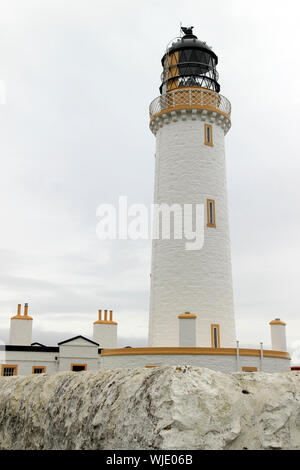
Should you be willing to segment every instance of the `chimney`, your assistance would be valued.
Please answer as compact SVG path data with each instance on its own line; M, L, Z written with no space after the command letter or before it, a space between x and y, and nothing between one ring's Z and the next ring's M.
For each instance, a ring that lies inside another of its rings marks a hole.
M102 310L98 310L98 321L95 321L93 325L93 340L99 344L100 348L109 349L113 349L117 347L117 328L118 324L113 321L113 312L111 309L109 312L109 320L108 317L108 310L104 310L104 318L102 318Z
M18 304L17 315L13 316L10 321L10 325L9 344L12 345L22 345L27 346L31 345L32 341L32 318L28 314L28 304L26 303L24 307L24 314L22 317L21 308L21 304Z
M272 350L277 351L287 351L286 338L286 323L285 323L278 318L276 318L276 319L270 322L271 330L271 336Z

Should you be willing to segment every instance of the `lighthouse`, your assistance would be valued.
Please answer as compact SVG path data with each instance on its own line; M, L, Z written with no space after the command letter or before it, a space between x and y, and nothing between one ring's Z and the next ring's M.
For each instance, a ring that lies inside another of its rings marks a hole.
M172 208L181 206L183 219L186 205L202 207L202 217L203 243L199 249L187 249L186 239L172 236L168 239L158 236L152 240L151 285L150 296L149 347L177 347L194 343L194 347L231 348L236 346L236 335L234 314L226 178L225 149L225 137L231 126L231 105L228 99L220 94L219 76L217 71L218 57L208 45L193 34L193 27L182 29L182 36L171 43L162 58L162 69L160 95L150 104L150 129L156 138L154 200L155 207L166 206L170 208L170 224L175 216Z
M75 373L87 371L148 368L171 366L182 372L186 371L185 366L201 367L226 373L262 371L268 373L276 373L290 370L290 356L287 350L286 323L277 316L270 323L272 349L264 349L262 341L255 349L244 348L236 338L233 301L231 263L227 200L225 156L225 137L231 126L231 105L227 98L221 95L217 70L218 58L211 48L193 34L193 27L182 28L182 36L171 42L162 58L162 72L159 96L150 104L150 128L156 138L155 165L154 216L152 250L149 340L149 347L117 347L117 324L111 310L98 310L98 319L93 322L93 339L78 335L60 342L55 346L47 346L37 342L32 343L32 318L25 303L23 316L20 303L16 314L11 319L8 345L0 345L0 375L6 377L15 375L50 374L68 370ZM140 227L149 220L141 210Z

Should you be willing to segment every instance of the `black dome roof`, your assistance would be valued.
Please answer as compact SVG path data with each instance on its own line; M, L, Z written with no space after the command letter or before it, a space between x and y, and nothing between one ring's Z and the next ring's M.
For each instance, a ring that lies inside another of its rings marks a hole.
M186 34L176 41L173 42L164 55L161 62L163 64L166 55L180 50L187 49L196 49L201 50L210 54L215 60L215 64L218 65L218 59L217 55L213 52L212 48L206 44L206 42L200 40L192 33ZM181 29L191 31L193 28L183 28Z

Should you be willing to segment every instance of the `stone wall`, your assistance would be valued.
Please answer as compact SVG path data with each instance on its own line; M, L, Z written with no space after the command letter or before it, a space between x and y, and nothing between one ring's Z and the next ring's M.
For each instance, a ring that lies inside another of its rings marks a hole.
M300 449L300 372L290 372L274 374L254 373L225 374L202 368L173 366L150 369L120 370L105 370L79 373L65 372L52 375L0 378L0 449L216 449Z

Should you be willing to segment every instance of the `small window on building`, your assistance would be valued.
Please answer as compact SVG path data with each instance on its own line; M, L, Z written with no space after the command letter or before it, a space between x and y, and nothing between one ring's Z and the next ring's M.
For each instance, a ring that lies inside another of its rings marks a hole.
M32 371L33 374L39 374L46 373L46 367L44 366L33 366Z
M215 228L216 226L215 207L215 201L211 199L208 199L207 202L207 226Z
M87 369L87 364L72 364L71 367L71 371L78 372L82 371L86 371Z
M212 125L209 124L205 124L205 145L213 146L213 140L212 129Z
M258 371L257 367L242 367L242 371L245 372L256 372Z
M215 348L220 348L220 326L218 325L211 325L211 337L212 347Z
M17 375L17 365L2 365L1 375L4 376L12 376Z

